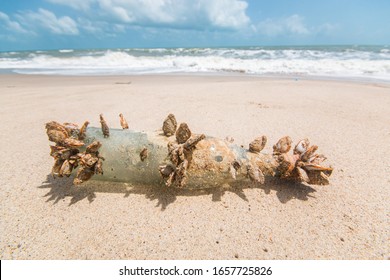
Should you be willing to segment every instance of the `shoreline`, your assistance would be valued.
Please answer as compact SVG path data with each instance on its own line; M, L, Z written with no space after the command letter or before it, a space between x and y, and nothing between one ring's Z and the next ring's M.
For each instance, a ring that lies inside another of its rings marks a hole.
M390 80L372 78L350 77L317 76L304 75L265 75L230 72L199 72L195 73L181 72L164 73L128 74L97 74L85 75L87 74L80 75L48 74L34 74L12 73L2 73L0 70L0 77L9 77L16 76L36 79L43 78L60 78L62 77L66 79L99 79L132 78L165 77L178 78L182 77L189 78L193 77L204 78L224 78L256 80L269 80L278 81L276 80L286 81L290 80L297 81L332 82L374 85L390 86Z

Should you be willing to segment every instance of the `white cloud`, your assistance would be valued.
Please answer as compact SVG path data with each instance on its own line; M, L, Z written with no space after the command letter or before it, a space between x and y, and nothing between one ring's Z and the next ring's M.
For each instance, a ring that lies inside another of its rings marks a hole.
M14 21L11 20L8 15L2 12L0 12L0 26L4 26L8 31L20 33L29 33L28 31L21 26L18 22Z
M86 12L92 21L92 12L94 20L108 20L132 25L145 26L157 26L175 28L216 29L239 29L248 25L250 19L246 14L247 2L242 0L138 0L88 0L84 1L78 0L45 0L52 3L65 5L75 9L80 9Z
M309 28L305 25L303 17L296 14L282 19L267 19L259 23L255 26L256 32L269 36L288 35L288 34L297 35L309 35L311 32Z
M55 34L68 35L75 35L79 34L79 31L76 22L71 18L67 16L58 17L50 11L43 9L38 9L38 12L34 12L30 11L22 13L17 16L19 22L26 26L38 27L46 29Z
M247 16L245 12L248 5L245 1L236 1L216 0L212 1L204 0L203 2L210 19L212 23L216 26L221 27L232 28L237 29L247 25L251 19Z

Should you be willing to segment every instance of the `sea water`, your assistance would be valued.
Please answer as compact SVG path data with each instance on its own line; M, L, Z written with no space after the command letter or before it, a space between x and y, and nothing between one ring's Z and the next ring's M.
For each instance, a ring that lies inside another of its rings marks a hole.
M289 46L201 48L135 48L113 49L93 49L75 50L71 49L51 50L18 51L0 52L0 72L5 73L34 74L67 75L105 75L138 74L185 73L237 73L247 75L310 77L325 77L390 81L390 46Z

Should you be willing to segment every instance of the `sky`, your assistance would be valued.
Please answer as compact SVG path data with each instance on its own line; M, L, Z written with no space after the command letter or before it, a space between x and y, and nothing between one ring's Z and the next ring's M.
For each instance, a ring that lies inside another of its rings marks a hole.
M273 45L377 45L390 44L390 0L206 0L28 0L0 0L0 51L50 49L122 48L189 47L256 46Z

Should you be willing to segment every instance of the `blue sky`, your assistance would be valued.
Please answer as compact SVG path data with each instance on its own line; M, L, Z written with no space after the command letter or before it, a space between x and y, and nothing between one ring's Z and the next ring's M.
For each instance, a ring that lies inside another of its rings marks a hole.
M242 46L267 45L384 44L390 44L390 0L384 0L244 0L33 0L0 0L0 50L15 50L81 48L171 47Z

